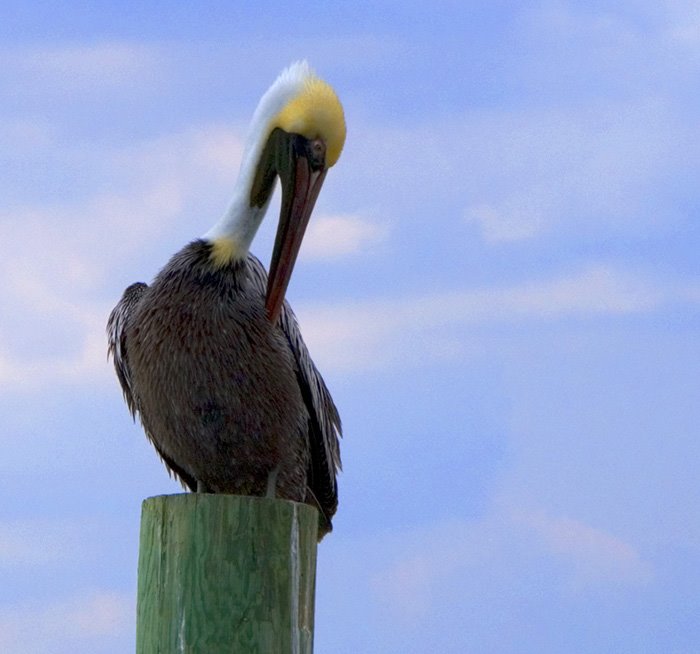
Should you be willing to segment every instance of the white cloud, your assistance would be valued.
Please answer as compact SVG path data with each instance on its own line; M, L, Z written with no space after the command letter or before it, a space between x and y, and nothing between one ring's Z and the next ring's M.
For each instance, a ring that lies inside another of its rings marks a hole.
M570 565L572 585L579 589L592 585L624 583L648 583L652 577L652 568L630 544L611 534L574 519L566 517L552 517L541 511L519 514L516 519L532 529L551 553Z
M106 341L103 335L104 321L99 320L99 329L93 320L93 328L86 329L82 337L82 341L76 353L62 356L49 356L24 358L9 352L0 352L0 387L17 391L31 391L45 388L58 384L85 385L106 380L109 374L106 359Z
M158 48L145 44L113 41L90 44L81 43L12 48L7 47L2 50L5 75L22 74L27 83L26 87L35 89L37 93L45 94L51 88L66 91L94 91L98 88L102 90L112 87L122 87L127 83L132 85L136 82L153 84L163 76L165 60Z
M430 525L429 529L420 529L407 530L391 539L391 556L383 569L373 575L370 581L371 588L382 606L390 607L390 612L406 620L424 619L441 604L442 588L455 578L459 577L471 566L482 564L496 552L496 548L490 549L488 543L493 542L499 527L487 520L477 522L453 521Z
M600 233L622 229L639 233L661 222L676 219L670 208L659 210L655 190L683 149L684 128L677 128L673 110L661 102L645 101L638 104L582 107L566 110L493 114L479 119L467 118L466 133L476 128L481 136L470 135L479 169L468 172L471 199L466 214L467 220L476 224L487 241L526 239L548 232L577 234L589 232Z
M443 355L448 358L474 351L475 346L465 328L484 323L517 324L524 321L570 318L583 319L604 315L619 315L641 313L655 310L667 302L683 301L689 297L679 299L675 292L661 288L648 280L631 275L604 264L591 266L579 272L544 281L521 283L515 286L448 292L427 296L398 299L391 298L323 307L297 307L305 338L313 354L319 361L323 369L359 370L396 364L405 365Z
M144 275L135 269L129 278L123 269L124 262L144 248L150 248L165 229L176 229L182 217L198 212L195 206L202 196L222 195L231 187L242 148L238 134L215 124L128 148L103 153L96 165L105 167L102 173L113 188L127 188L128 192L98 192L70 204L50 206L27 206L5 211L0 217L0 293L5 309L0 326L0 388L35 389L58 383L87 383L108 378L104 329L109 312L118 297L105 301L95 298L108 280L124 278L124 285ZM207 219L213 223L218 212ZM204 222L198 231L209 226ZM196 231L185 238L196 237Z
M92 651L107 639L124 634L133 628L134 603L131 597L119 593L96 590L48 604L30 602L9 606L0 607L0 651L17 653L48 654L72 651Z
M226 125L214 123L202 125L123 147L101 154L112 170L131 182L151 182L166 179L177 184L187 196L194 190L211 183L213 175L216 185L224 185L232 190L244 145L244 135Z
M13 157L31 152L37 149L45 148L52 144L53 134L53 127L45 120L26 116L0 121L0 145L6 153L10 153Z
M349 207L359 194L386 216L400 217L402 231L423 234L427 227L452 233L460 218L476 228L486 242L526 240L545 237L565 241L584 237L600 239L626 233L634 238L668 228L684 218L669 192L667 180L675 174L682 179L699 158L690 144L700 139L697 125L683 118L683 110L664 96L647 95L637 98L590 100L552 106L503 107L487 110L469 109L433 124L363 126L368 138L347 145L343 183ZM416 144L420 144L421 157L431 165L417 166Z
M85 224L81 232L66 231L63 226L72 218L66 210L29 213L14 221L9 215L2 223L6 242L31 242L38 265L27 267L25 253L8 252L0 264L4 281L0 290L7 304L23 316L24 330L16 331L0 326L4 344L0 350L0 386L31 389L58 382L81 383L106 379L110 374L105 358L104 326L111 304L89 299L128 251L163 228L164 217L174 219L183 209L183 194L192 191L153 187L144 196L116 200L91 200L93 224ZM692 302L696 295L690 287L678 297L646 280L602 264L558 278L503 287L458 291L400 299L391 298L322 307L298 307L305 337L313 353L324 369L356 370L467 356L480 350L464 329L485 322L517 323L521 321L647 312L671 301ZM338 232L347 231L354 247L365 238L379 238L377 231L355 218L341 217ZM45 353L45 324L54 324L55 348ZM158 148L145 156L146 161L161 155ZM94 244L110 242L106 251Z
M339 215L335 216L321 215L312 219L307 229L300 255L306 260L322 260L339 258L360 253L369 249L385 240L389 231L387 227L358 216L350 215Z
M493 592L519 584L522 576L541 575L542 569L559 571L547 581L555 585L547 592L558 594L570 591L582 593L603 590L621 586L636 586L650 582L653 576L653 568L631 544L603 530L595 528L579 520L548 516L543 510L531 511L496 506L477 520L450 520L374 537L373 556L381 560L381 567L370 575L369 586L379 606L392 615L408 622L425 619L446 609L451 597L456 594L467 612L469 606L478 605L480 589L487 586ZM511 577L513 568L517 568L517 577Z
M2 231L13 235L6 243L31 243L32 251L10 251L3 253L0 269L2 276L0 295L8 312L0 325L0 387L18 389L35 388L62 382L89 382L104 375L106 368L104 330L108 306L91 298L104 276L97 253L90 247L81 250L81 239L60 230L61 222L55 223L25 216L20 222L3 221Z
M90 192L61 198L53 203L35 204L29 194L24 205L18 203L0 213L0 231L4 239L0 246L4 251L19 253L22 246L33 253L32 263L40 265L49 257L64 259L67 254L91 260L102 270L116 265L138 246L152 246L159 234L178 225L177 220L194 215L201 222L193 228L203 231L223 213L228 195L233 186L242 151L242 138L237 132L216 123L121 147L96 149L61 144L53 154L53 159L77 178L89 177L93 181ZM220 204L212 208L217 199Z
M7 568L17 566L31 566L42 565L62 560L68 549L68 546L74 538L75 531L62 525L51 523L40 523L33 521L17 521L0 524L0 568ZM47 548L47 542L52 545Z
M602 529L594 527L581 520L547 514L542 508L534 510L497 502L482 517L473 520L455 519L375 535L368 547L373 547L373 562L380 562L379 568L370 572L369 585L380 606L389 608L389 612L407 621L420 620L442 610L455 590L465 607L478 603L480 588L508 587L544 569L557 572L548 582L556 585L548 591L558 594L564 591L589 592L624 586L644 585L653 580L653 569L632 544ZM360 556L366 556L359 546ZM517 578L511 576L517 568Z
M531 209L521 206L502 206L498 208L490 205L479 205L473 207L466 212L466 218L468 222L475 222L479 227L486 242L513 241L529 238L536 235L542 228L545 221L542 212L537 208Z
M409 139L403 128L386 129L348 146L344 182L354 193L367 187L367 178L382 195L382 211L392 216L408 206L423 213L435 197L454 200L452 206L468 207L465 218L490 242L528 239L551 230L605 230L621 224L639 229L656 219L646 207L645 191L667 165L680 136L672 110L661 101L540 110L477 111L414 129ZM0 323L0 386L35 385L58 380L100 379L109 371L104 360L104 320L117 296L104 303L94 298L111 278L126 284L138 278L148 279L171 251L145 272L127 273L126 261L150 249L163 233L189 238L204 232L225 208L242 150L241 134L217 123L114 150L92 152L93 148L65 151L66 159L99 171L95 192L59 206L23 206L1 217L3 257L0 266L4 280L0 293L11 299L7 309L31 326L18 336ZM463 327L485 321L636 312L653 309L659 302L654 286L599 265L577 275L546 282L382 301L362 302L347 306L303 308L304 332L315 354L327 364L343 369L359 369L420 358L449 359L478 351L478 344L465 337ZM354 255L382 244L390 234L386 222L375 223L357 214L320 216L311 221L301 255L310 260ZM114 67L136 76L141 57L149 65L158 65L159 52L117 43L60 49L52 74L78 69L85 78ZM47 357L31 324L54 323L54 339L71 332L57 352ZM415 169L415 142L433 164ZM31 259L9 248L16 243L31 244ZM367 174L367 161L372 161L382 175ZM449 214L436 214L431 221L453 220ZM372 156L361 153L362 143L372 148ZM33 138L46 139L40 129Z

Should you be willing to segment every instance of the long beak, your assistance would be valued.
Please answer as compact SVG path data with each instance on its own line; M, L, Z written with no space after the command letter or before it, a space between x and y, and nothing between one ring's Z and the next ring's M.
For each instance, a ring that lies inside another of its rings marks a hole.
M295 156L287 172L280 171L280 177L286 172L288 179L282 179L282 203L279 223L269 270L266 298L266 310L271 323L276 323L280 313L286 291L308 222L326 175L326 168L313 171L306 156Z

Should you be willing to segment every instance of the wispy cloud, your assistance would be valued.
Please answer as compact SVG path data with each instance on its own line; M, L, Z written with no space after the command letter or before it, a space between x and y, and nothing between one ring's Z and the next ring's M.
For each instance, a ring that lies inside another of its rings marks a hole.
M440 598L445 585L465 574L466 570L491 558L498 548L494 542L500 527L487 520L472 523L456 520L432 525L429 530L418 528L396 536L396 543L390 537L392 554L383 569L373 575L370 581L372 591L382 605L391 608L390 612L405 620L424 619L442 604Z
M438 358L442 352L448 358L470 352L473 347L467 328L485 323L515 324L537 320L579 319L641 313L655 310L668 303L693 301L689 292L679 296L678 291L600 263L580 271L551 279L521 283L511 287L499 287L449 292L426 296L395 298L324 307L298 307L306 340L324 367L332 367L344 370L361 370L373 368Z
M163 74L165 62L163 54L156 46L118 41L107 41L90 44L82 43L14 47L5 47L0 54L3 60L4 75L21 75L26 82L22 92L32 89L36 92L46 93L52 91L88 91L93 92L97 89L119 88L126 84L157 82L158 73Z
M630 314L652 311L668 303L695 302L697 295L690 286L683 293L603 263L555 278L521 283L511 287L496 287L447 292L432 295L357 302L343 305L298 307L306 339L324 369L357 370L467 355L479 347L465 329L487 322L514 324L524 321ZM98 225L79 235L65 234L54 225L62 223L49 214L20 221L24 236L4 241L37 243L42 264L28 269L19 254L9 253L0 266L5 272L1 290L7 301L38 327L49 321L56 325L54 350L40 355L26 344L46 338L44 329L30 330L6 334L0 354L0 385L33 388L60 381L75 383L103 379L109 374L104 353L104 321L111 305L90 298L129 247L136 247L144 237L163 228L163 216L174 216L183 210L180 193L171 194L167 188L151 190L149 195L140 198L92 205ZM355 218L330 219L331 227L341 225L330 237L324 229L312 242L316 248L323 243L338 256L350 242L354 250L365 239L380 239L381 232ZM116 245L104 252L91 246L102 239L102 229ZM344 233L349 234L340 245L332 245L336 233ZM122 235L125 214L134 226ZM63 270L63 277L56 279L55 270ZM47 230L53 235L48 241L44 237ZM158 219L149 221L151 212Z
M5 652L45 654L74 651L96 651L100 649L99 644L125 633L133 627L134 604L132 597L109 591L96 590L46 604L29 602L18 605L0 607L0 650Z
M219 184L232 188L242 155L245 135L227 125L212 123L195 126L152 139L133 143L101 153L100 157L108 164L108 172L119 174L127 181L151 182L165 178L177 181L186 196L207 183Z
M656 195L670 167L678 166L677 155L684 150L684 130L673 117L674 111L662 102L646 101L641 103L600 105L556 110L524 111L468 118L462 134L470 144L479 168L468 172L469 182L465 195L471 196L465 214L468 221L478 226L485 240L490 242L531 238L544 233L555 233L561 236L622 230L645 231L661 222L678 218L670 205L664 209Z
M10 209L0 215L0 274L0 295L6 307L0 325L0 388L33 389L56 383L85 383L106 377L107 369L104 327L109 310L118 298L99 299L105 285L112 278L124 278L124 285L134 280L124 274L123 264L145 249L150 249L165 229L177 230L178 222L198 213L199 205L212 214L208 220L213 222L225 208L224 200L216 210L206 200L198 205L199 197L224 196L232 181L242 148L238 134L214 124L148 142L103 153L95 165L100 169L104 188L73 202L53 205L28 205ZM203 232L208 225L204 220L199 229ZM198 233L190 231L186 238L194 238ZM88 166L90 161L82 160L80 166ZM136 269L130 274L143 277Z
M621 234L636 237L670 228L685 217L679 207L683 185L668 185L673 176L683 179L700 161L692 145L699 137L697 123L687 119L687 109L660 80L677 74L691 80L695 71L678 72L677 64L691 65L678 49L671 59L663 35L635 33L627 22L594 10L587 16L571 15L571 3L547 3L554 15L541 16L537 11L526 12L533 20L529 57L514 63L512 73L529 92L523 101L512 98L486 110L464 99L464 105L437 121L430 119L401 124L401 116L391 116L384 124L361 126L368 137L349 146L345 169L350 203L359 188L388 215L416 222L416 233L423 233L417 223L430 216L431 224L446 225L462 217L488 243L550 238L561 242L586 236L598 239ZM556 30L573 30L576 41L573 45ZM663 63L645 51L650 40ZM536 44L546 34L548 49ZM572 79L579 75L586 77L578 86ZM569 47L575 63L568 63Z
M75 538L75 530L61 524L31 521L24 520L7 523L0 523L0 568L8 568L18 566L34 566L47 564L62 560ZM46 543L52 543L49 548Z
M543 510L524 511L497 506L477 520L451 520L377 537L374 551L383 563L380 569L371 574L368 582L377 603L393 616L409 622L428 619L433 614L444 611L450 597L457 594L465 610L480 603L479 593L486 586L486 595L512 591L512 567L516 564L520 575L541 575L544 583L555 585L549 592L595 592L621 586L637 586L649 583L653 577L653 568L631 544L612 534L575 519L547 515ZM556 566L559 571L554 575L542 575L542 569L550 571Z
M0 121L0 145L7 155L18 156L40 149L48 147L52 144L52 126L45 120L24 116Z
M624 583L648 583L652 577L652 567L633 546L614 535L580 521L566 517L552 517L541 511L520 514L516 519L531 528L536 535L542 539L543 544L552 554L571 566L571 585L578 589L593 585Z
M389 231L387 226L356 215L339 215L335 216L321 215L313 219L307 230L301 253L302 257L307 260L318 260L335 259L357 254L367 250L382 242L387 238Z
M544 225L545 219L542 207L533 207L522 204L511 205L507 204L497 207L489 204L473 206L466 212L465 217L467 221L478 225L483 237L487 242L514 241L530 238L540 232Z

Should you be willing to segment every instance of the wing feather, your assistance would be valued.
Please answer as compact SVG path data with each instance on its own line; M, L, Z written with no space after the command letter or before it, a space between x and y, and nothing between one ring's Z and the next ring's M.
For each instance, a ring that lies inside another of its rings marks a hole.
M295 315L289 304L285 299L280 316L280 326L286 336L297 365L297 376L304 401L310 416L309 439L311 458L309 473L309 488L314 495L330 527L330 520L337 508L338 498L336 476L341 467L339 439L342 435L342 427L338 410L320 373L313 362L303 338ZM267 274L261 262L254 256L249 253L248 262L253 282L259 287L262 295L266 292Z
M148 289L146 283L138 282L131 285L125 290L121 299L110 314L107 325L108 347L108 355L112 355L117 376L119 380L126 403L133 418L140 412L139 399L137 392L133 385L132 376L128 356L127 326L132 318L134 310ZM148 438L165 464L170 474L175 476L187 489L196 490L197 486L196 480L173 460L164 453L154 440L145 424L141 421Z
M126 328L130 315L149 287L144 283L138 282L129 286L124 292L121 299L110 314L107 325L108 347L108 355L112 355L117 376L119 380L126 403L134 419L138 410L138 398L133 389L131 372L128 360L128 351L126 341Z

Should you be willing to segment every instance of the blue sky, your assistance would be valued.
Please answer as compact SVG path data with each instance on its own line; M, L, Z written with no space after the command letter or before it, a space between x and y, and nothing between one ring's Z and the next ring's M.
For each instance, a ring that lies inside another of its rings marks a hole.
M198 3L6 3L0 30L0 300L0 378L4 452L0 467L0 650L19 654L116 653L133 648L139 502L147 496L177 491L138 427L131 423L106 354L105 319L127 283L150 280L174 251L209 228L225 209L235 180L246 126L259 97L286 64L304 57L334 86L345 106L349 134L343 157L327 178L288 295L301 320L305 338L340 407L345 429L341 501L334 532L319 547L316 652L405 653L693 652L700 641L700 482L697 474L700 364L699 149L700 10L694 2L539 2L337 3ZM273 210L252 249L267 262L275 226Z

